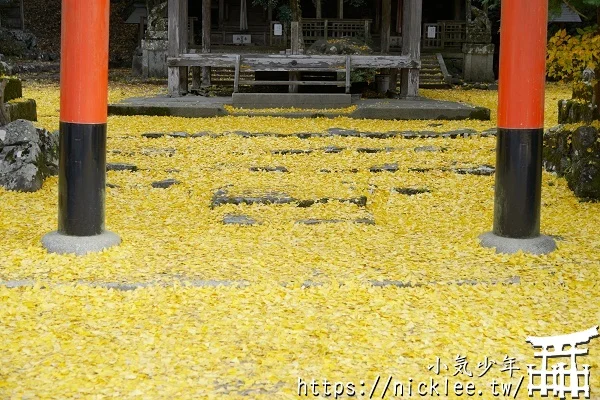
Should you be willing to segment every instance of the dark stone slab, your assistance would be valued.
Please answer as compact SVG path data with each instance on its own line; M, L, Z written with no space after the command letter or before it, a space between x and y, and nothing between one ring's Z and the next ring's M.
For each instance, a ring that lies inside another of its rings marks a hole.
M138 170L138 168L136 165L124 163L107 163L106 166L107 167L107 171L127 171L134 172Z
M265 205L276 204L289 204L297 201L285 193L271 192L260 194L234 195L229 195L228 190L223 188L215 192L211 201L211 208L213 208L227 204L236 205L244 204L249 205L261 204Z
M154 139L160 138L165 136L167 134L163 133L154 132L152 133L145 133L140 136L147 138Z
M190 136L192 138L193 138L212 137L217 136L208 132L197 132L199 133L195 133Z
M257 221L254 219L248 216L244 215L225 215L223 219L223 223L226 225L245 225L247 226L252 225L256 225Z
M251 167L248 169L252 172L277 172L286 173L290 171L286 168L287 167L282 166L264 166L260 167Z
M174 185L180 184L181 183L177 180L173 179L165 179L167 180L157 181L152 183L152 187L155 188L166 189Z
M370 172L374 173L385 172L396 172L400 169L399 168L397 163L388 163L390 164L385 164L378 166L374 166L370 168Z
M402 188L394 188L393 190L397 193L409 196L412 196L420 194L429 193L431 192L428 188L424 187L404 187Z

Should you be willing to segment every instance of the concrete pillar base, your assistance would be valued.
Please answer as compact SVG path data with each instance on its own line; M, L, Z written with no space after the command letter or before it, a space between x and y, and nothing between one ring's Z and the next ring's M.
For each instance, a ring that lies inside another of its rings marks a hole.
M55 231L45 235L42 239L42 244L50 253L63 254L74 254L80 256L90 253L95 253L111 247L119 245L121 241L120 237L114 233L107 231L95 236L69 236Z
M507 254L513 254L523 250L524 253L541 255L550 253L557 249L556 244L554 239L548 236L542 235L538 237L534 238L521 239L507 238L495 235L493 232L482 234L479 238L483 247L496 249L496 253Z

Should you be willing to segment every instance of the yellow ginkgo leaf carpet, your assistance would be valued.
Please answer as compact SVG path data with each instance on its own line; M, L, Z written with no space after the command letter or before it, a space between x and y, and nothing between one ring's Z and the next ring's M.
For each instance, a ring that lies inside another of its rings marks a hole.
M364 121L348 119L296 119L232 117L206 119L155 117L109 117L108 162L135 164L137 171L109 171L106 190L107 228L122 236L121 246L84 257L48 255L40 244L41 236L57 228L57 178L47 178L41 191L30 194L0 191L0 398L318 398L386 398L424 397L418 391L441 398L468 397L467 391L477 398L527 398L528 364L542 365L527 337L574 333L600 325L599 279L600 275L600 204L576 200L563 179L543 173L542 232L556 238L559 249L550 255L500 255L479 246L477 236L491 229L493 219L495 138L477 134L464 138L347 137L322 135L332 128L369 132L410 131L444 132L464 127L482 132L496 125L493 121ZM58 122L58 84L28 81L25 95L37 99L41 126L56 130ZM579 366L590 364L591 398L600 399L600 337L580 346L590 353L578 358ZM430 97L464 101L494 109L495 91L424 91ZM111 85L111 100L158 92L163 87L115 83ZM567 86L548 85L547 127L556 122L556 99L569 96ZM149 133L184 132L197 137L141 137ZM168 179L178 181L167 189L153 188L152 183Z

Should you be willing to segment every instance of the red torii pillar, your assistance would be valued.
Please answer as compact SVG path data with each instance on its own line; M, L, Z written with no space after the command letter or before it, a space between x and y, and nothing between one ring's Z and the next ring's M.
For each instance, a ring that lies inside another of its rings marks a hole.
M41 241L49 252L83 254L100 251L120 243L120 238L115 234L104 230L105 214L106 151L107 129L109 24L110 0L62 0L61 43L61 88L60 111L58 231L47 234Z
M546 254L557 248L553 239L540 234L540 222L545 83L548 12L548 0L503 0L501 13L500 61L495 201L493 231L480 236L483 247L494 247L498 253L514 253L520 250L527 253Z

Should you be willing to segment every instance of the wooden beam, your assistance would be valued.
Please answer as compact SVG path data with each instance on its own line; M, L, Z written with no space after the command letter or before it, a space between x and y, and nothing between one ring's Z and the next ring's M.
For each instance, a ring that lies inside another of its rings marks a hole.
M421 34L422 12L422 0L405 0L404 4L402 36L403 40L402 54L407 57L420 63L421 54L420 53ZM407 97L417 97L419 88L419 68L404 68L402 72L401 95Z
M321 19L322 17L322 0L316 0L316 17L317 19Z
M470 22L472 19L472 0L465 0L465 18L467 22Z
M202 0L202 53L210 53L211 51L211 0ZM211 86L211 67L204 67L202 70L202 86L206 87Z
M391 18L391 0L382 0L382 8L381 35L381 53L385 54L389 53L390 47L390 40Z
M344 17L344 0L338 0L338 19L343 19Z
M244 55L242 70L247 71L300 71L304 70L317 71L344 71L346 67L346 56L340 55L286 55L272 54L250 55ZM373 55L350 55L351 68L387 68L416 69L420 68L420 61L413 59L409 56ZM167 62L168 67L191 66L233 67L236 65L236 54L229 54L211 53L209 54L186 54L175 57L168 57Z

